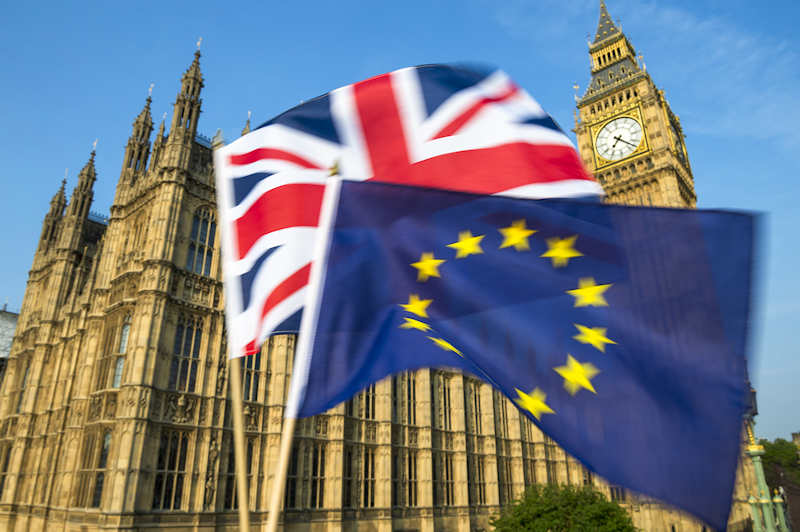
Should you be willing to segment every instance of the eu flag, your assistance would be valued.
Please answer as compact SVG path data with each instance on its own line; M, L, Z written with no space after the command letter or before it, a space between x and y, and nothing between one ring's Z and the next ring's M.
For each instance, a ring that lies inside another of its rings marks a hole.
M316 323L307 367L308 379L304 395L289 410L301 417L321 413L387 375L423 367L455 367L484 379L506 395L540 428L587 467L614 483L655 497L693 513L715 528L724 529L729 513L747 393L745 356L755 224L753 214L620 206L565 200L526 200L375 183L343 181L330 232Z

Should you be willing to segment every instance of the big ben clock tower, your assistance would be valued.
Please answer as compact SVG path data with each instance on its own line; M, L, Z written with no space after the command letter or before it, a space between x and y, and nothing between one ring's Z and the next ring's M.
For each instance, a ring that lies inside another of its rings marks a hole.
M696 198L693 179L679 119L671 110L662 90L658 89L628 39L610 17L603 0L601 1L599 22L594 39L589 45L591 61L591 81L583 96L577 100L576 132L579 151L585 166L591 170L604 188L608 202L641 205L653 205L675 207L696 207Z

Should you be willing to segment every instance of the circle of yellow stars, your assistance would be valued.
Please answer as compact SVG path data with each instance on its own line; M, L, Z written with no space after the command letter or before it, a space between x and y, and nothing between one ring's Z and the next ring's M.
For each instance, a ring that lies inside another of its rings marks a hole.
M432 335L425 335L434 345L463 357L463 352L445 339L435 335L434 329L422 319L429 317L427 310L433 300L420 298L419 294L410 294L408 302L400 305L406 312L417 317L405 317L399 328L418 330ZM596 394L592 379L600 373L599 369L589 362L580 362L568 353L565 365L552 368L563 378L563 386L572 397L583 389ZM574 298L574 307L598 307L609 306L604 294L613 284L597 284L593 277L579 278L577 288L565 291ZM585 256L575 246L578 234L563 238L555 237L546 239L548 249L539 256L550 260L554 269L568 266L570 260ZM518 252L526 252L531 250L529 239L537 230L527 227L526 219L512 221L510 226L497 229L504 239L498 249L511 248ZM546 395L537 385L529 394L515 387L518 398L514 399L515 403L538 420L545 414L556 414L546 402ZM575 323L577 334L572 338L580 343L590 345L604 354L606 346L617 344L607 336L607 329L602 327L591 327ZM486 235L473 235L469 229L459 232L457 241L446 246L456 251L455 260L484 253L481 244ZM417 282L425 282L434 277L442 277L438 269L448 260L436 257L434 252L423 252L419 260L410 264L417 272Z

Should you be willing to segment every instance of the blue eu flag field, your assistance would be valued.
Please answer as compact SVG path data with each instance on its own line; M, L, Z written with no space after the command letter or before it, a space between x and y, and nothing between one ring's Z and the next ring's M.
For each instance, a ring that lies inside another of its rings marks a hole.
M729 512L746 400L746 351L755 222L750 214L618 206L565 200L524 200L374 183L344 181L333 221L305 393L297 407L299 417L320 413L355 394L365 386L393 373L423 367L453 367L472 373L498 388L547 434L588 467L611 482L660 499L691 512L715 528L724 529Z

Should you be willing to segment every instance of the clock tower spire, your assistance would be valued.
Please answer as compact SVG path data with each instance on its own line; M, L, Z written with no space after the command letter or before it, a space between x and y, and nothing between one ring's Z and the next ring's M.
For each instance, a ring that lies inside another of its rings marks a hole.
M679 119L671 110L663 91L657 88L631 43L609 14L605 2L601 0L598 24L594 39L589 45L591 80L583 95L577 99L576 132L579 151L584 164L592 171L604 188L609 202L618 203L680 207L694 207L696 203L694 183Z

